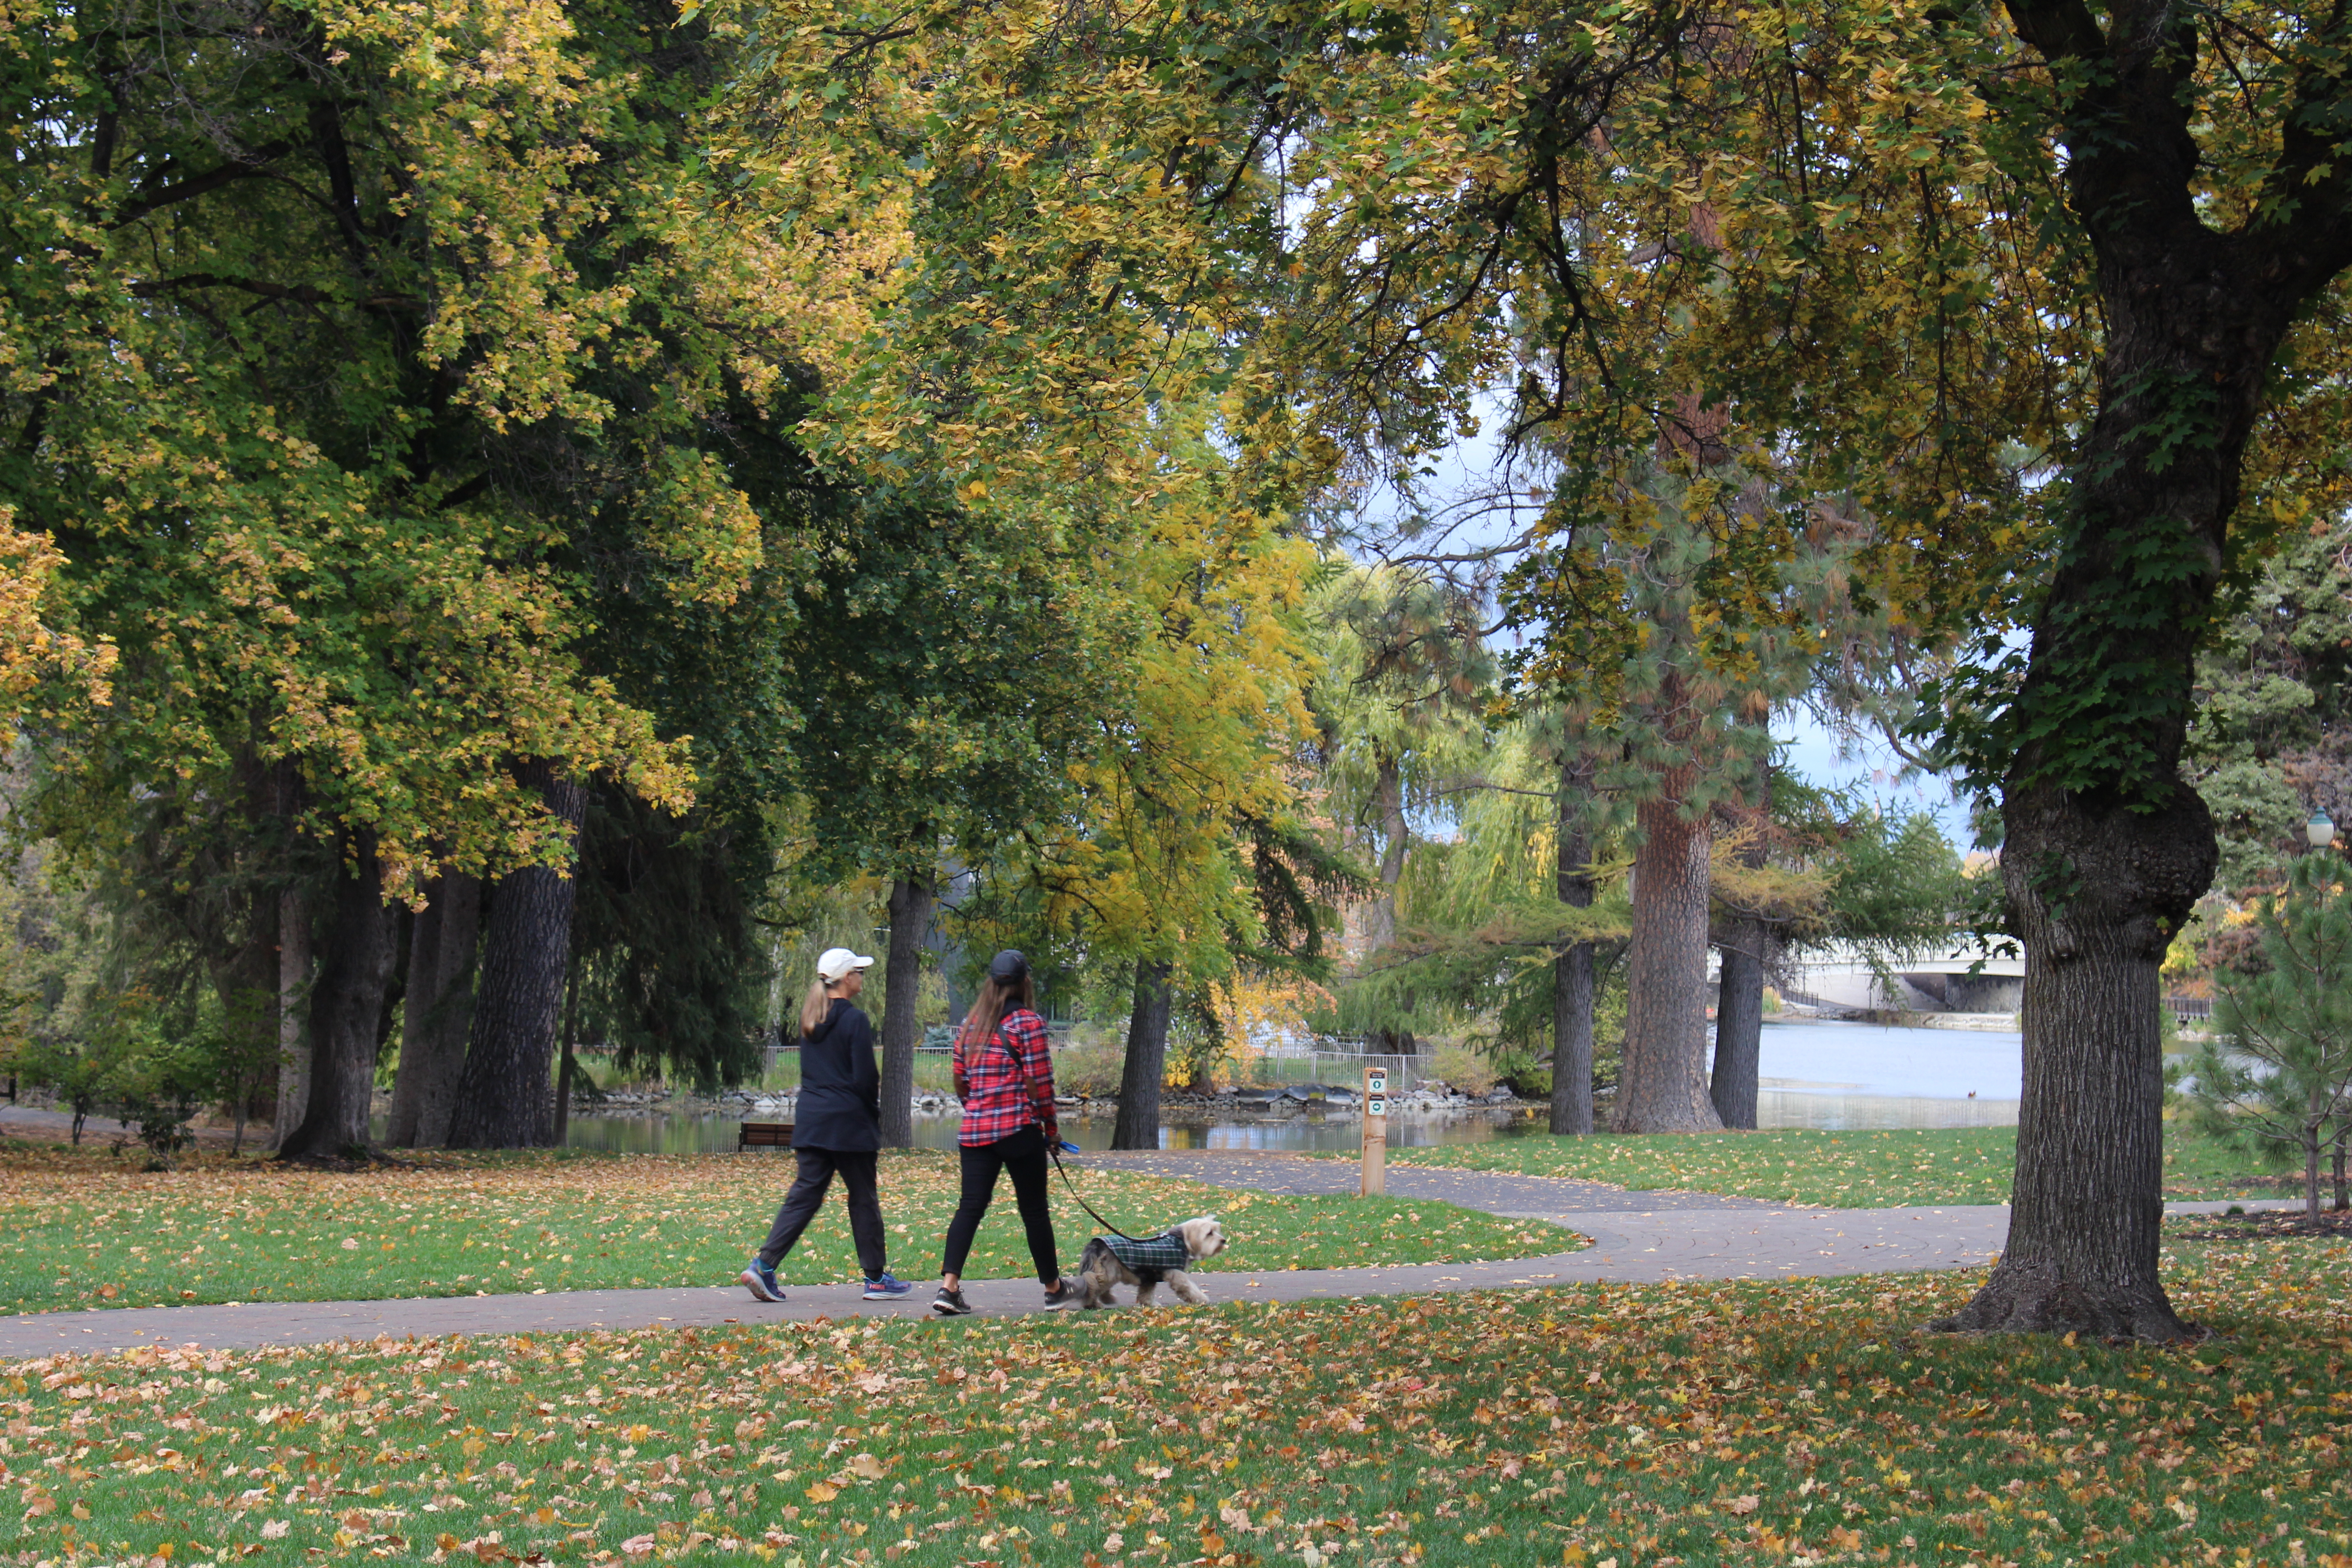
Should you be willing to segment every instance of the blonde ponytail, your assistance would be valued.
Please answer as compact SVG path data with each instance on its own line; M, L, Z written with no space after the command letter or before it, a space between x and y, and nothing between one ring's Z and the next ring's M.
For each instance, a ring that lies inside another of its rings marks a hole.
M805 995L799 1017L801 1037L805 1039L822 1026L828 1015L831 1001L825 982L821 976L813 982Z

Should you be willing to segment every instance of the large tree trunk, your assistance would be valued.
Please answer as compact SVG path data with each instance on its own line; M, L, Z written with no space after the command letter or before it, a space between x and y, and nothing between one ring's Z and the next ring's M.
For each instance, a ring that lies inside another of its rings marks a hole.
M309 915L301 891L290 888L278 895L278 1008L277 1015L278 1070L272 1146L282 1152L308 1108L311 1058L308 1020L312 956Z
M501 878L491 896L470 1039L447 1142L459 1148L515 1148L540 1145L551 1127L551 1079L569 958L576 884L571 876L547 867L530 867ZM535 764L520 775L539 784L551 810L569 825L574 843L584 814L585 789L574 781L552 778L544 764Z
M2168 1340L2187 1334L2158 1280L2162 1098L2158 971L2165 947L2210 879L2218 857L2210 813L2178 774L2193 689L2193 653L2221 578L2249 440L2279 346L2294 318L2352 259L2343 160L2320 124L2341 103L2339 35L2296 55L2265 188L2279 199L2235 234L2208 226L2196 120L2206 111L2190 86L2200 37L2170 8L2123 0L2101 12L2010 2L2010 19L2064 85L2057 108L2070 205L2094 250L2104 332L2098 410L2068 477L2056 570L2038 606L2025 678L2003 723L2017 742L2003 781L2003 885L2026 955L2023 1077L2010 1236L2000 1263L1977 1297L1941 1326L1971 1330L2071 1331Z
M1628 967L1628 1017L1611 1128L1621 1133L1718 1130L1722 1124L1707 1091L1705 1005L1708 925L1710 829L1706 814L1688 821L1684 804L1697 782L1697 764L1688 762L1662 774L1659 792L1638 807L1637 826L1643 837L1635 856ZM1672 709L1681 694L1670 678L1661 705Z
M916 1056L922 1030L918 1014L922 953L935 903L936 887L929 880L902 878L893 881L888 897L889 936L880 1047L879 1088L881 1141L886 1147L909 1147L913 1144L912 1105Z
M1554 1134L1587 1134L1594 1130L1592 1100L1594 973L1593 943L1582 940L1570 945L1556 958L1554 973L1554 1039L1549 1130ZM1582 759L1563 742L1557 822L1556 889L1559 901L1572 908L1590 909L1594 900L1589 826L1589 773Z
M388 1147L415 1147L418 1108L432 1010L437 998L438 942L445 913L443 886L438 879L426 888L426 906L414 920L408 952L408 972L399 1050L384 1141Z
M1715 937L1720 963L1710 1099L1726 1128L1753 1130L1758 1124L1759 1080L1765 973L1776 944L1776 927L1757 914L1727 913ZM1732 813L1735 820L1744 818L1758 830L1738 852L1738 863L1754 869L1766 865L1771 784L1769 762L1759 768L1754 807Z
M1139 961L1112 1147L1118 1150L1157 1150L1160 1145L1160 1113L1162 1079L1172 1005L1171 965L1166 963Z
M306 1113L293 1133L280 1143L281 1157L310 1155L347 1156L366 1151L380 1017L395 956L394 917L382 897L381 874L372 836L354 834L334 887L333 904L323 939L323 961L310 993L310 1067Z
M2161 1217L2162 1094L2159 970L2170 935L2210 876L2216 857L2210 819L2200 799L2183 786L2165 811L2147 818L2116 806L2095 816L2078 797L2055 790L2015 790L2007 803L2002 876L2025 952L2023 1073L2009 1238L1998 1267L1976 1298L1939 1327L2010 1331L2077 1331L2106 1337L2178 1339L2189 1331L2174 1313L2157 1274Z
M1719 951L1721 956L1710 1099L1725 1128L1755 1129L1758 1123L1759 1078L1764 980L1763 949L1767 934L1761 921L1745 919L1733 921Z
M417 919L412 938L401 1051L385 1142L393 1147L437 1147L446 1143L464 1065L470 1024L481 892L478 878L451 871L431 884L426 909Z

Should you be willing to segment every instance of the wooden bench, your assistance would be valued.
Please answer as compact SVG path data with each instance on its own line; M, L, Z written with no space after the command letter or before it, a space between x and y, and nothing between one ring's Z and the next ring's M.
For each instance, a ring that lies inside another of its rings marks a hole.
M793 1145L793 1122L745 1121L740 1124L738 1151L762 1148L790 1149Z

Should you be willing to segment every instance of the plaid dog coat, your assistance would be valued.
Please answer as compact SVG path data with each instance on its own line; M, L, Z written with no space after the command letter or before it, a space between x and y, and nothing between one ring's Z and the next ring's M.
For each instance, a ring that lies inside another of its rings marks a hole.
M1134 1239L1118 1237L1103 1237L1096 1238L1121 1265L1145 1283L1159 1284L1168 1273L1185 1270L1192 1261L1181 1237L1173 1230L1151 1237Z

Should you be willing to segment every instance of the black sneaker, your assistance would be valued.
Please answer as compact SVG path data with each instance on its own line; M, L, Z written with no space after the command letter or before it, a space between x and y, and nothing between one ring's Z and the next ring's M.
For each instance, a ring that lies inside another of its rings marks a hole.
M929 1308L932 1313L944 1317L969 1315L974 1310L966 1301L961 1291L942 1287L937 1293Z
M1076 1304L1080 1299L1078 1293L1065 1279L1045 1292L1044 1306L1048 1310L1058 1310Z

